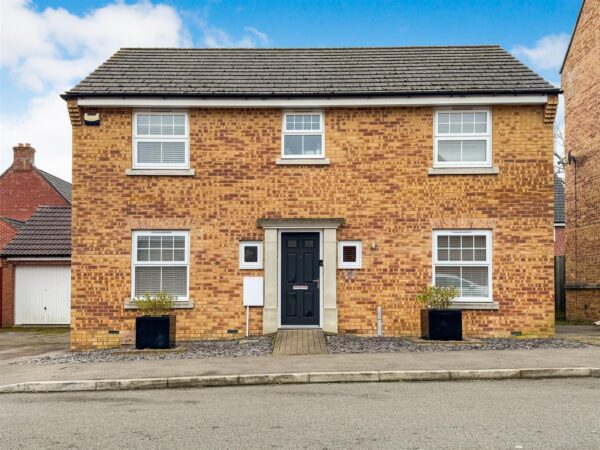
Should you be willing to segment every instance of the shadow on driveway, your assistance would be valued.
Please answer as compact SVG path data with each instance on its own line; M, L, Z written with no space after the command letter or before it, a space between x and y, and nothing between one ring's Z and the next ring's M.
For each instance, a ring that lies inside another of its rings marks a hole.
M0 329L0 363L6 363L22 358L69 350L69 328L31 328L6 328Z

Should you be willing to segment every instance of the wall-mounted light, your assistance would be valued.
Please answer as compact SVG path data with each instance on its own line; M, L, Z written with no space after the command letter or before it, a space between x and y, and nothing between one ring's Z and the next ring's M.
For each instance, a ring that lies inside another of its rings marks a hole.
M569 149L568 156L568 164L570 165L572 163L576 165L577 161L577 158L573 155L571 151Z
M88 112L84 113L84 124L87 126L99 126L100 124L100 115L98 112L92 113L86 113Z
M377 249L377 243L376 241L372 241L370 246L373 251Z

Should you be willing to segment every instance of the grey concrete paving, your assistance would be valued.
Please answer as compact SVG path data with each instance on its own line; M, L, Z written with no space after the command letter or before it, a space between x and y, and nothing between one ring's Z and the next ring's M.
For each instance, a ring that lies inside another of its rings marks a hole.
M0 328L0 362L12 362L26 357L37 356L59 352L68 351L69 347L69 328Z
M403 353L313 355L192 359L181 360L108 362L101 363L36 365L30 364L0 363L0 385L34 381L85 380L142 378L243 374L319 372L426 370L505 369L577 367L598 367L600 363L600 346L576 349L556 349L534 350Z
M556 329L556 337L568 339L593 345L600 345L600 327L592 324L557 324Z
M84 448L88 449L137 448L332 448L489 449L596 449L600 447L600 381L592 379L401 384L381 383L229 387L214 389L40 394L18 394L0 398L0 448Z

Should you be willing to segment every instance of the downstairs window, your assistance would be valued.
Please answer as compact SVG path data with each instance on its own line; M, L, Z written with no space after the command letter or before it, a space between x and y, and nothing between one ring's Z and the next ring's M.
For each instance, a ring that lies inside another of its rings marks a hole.
M188 300L189 238L189 233L181 231L136 231L133 235L133 266L132 285L133 297L140 297L147 293L151 295L164 291L180 300Z
M473 301L477 302L492 301L491 292L491 273L492 269L491 248L491 230L459 230L453 231L440 230L434 231L433 240L433 272L434 286L455 286L459 292L458 301Z

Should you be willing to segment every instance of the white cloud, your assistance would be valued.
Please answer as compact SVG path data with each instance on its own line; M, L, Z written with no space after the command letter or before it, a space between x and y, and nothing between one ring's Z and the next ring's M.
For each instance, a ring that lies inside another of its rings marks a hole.
M266 45L269 43L268 35L252 27L245 27L243 35L237 39L231 36L230 34L219 28L209 26L204 22L198 22L198 25L203 34L203 44L209 48L221 48L225 47L230 48L234 47L243 48L253 48Z
M514 47L512 51L513 55L524 58L533 65L536 69L543 70L559 70L562 64L565 53L569 44L570 36L564 32L560 34L548 35L538 40L533 47L519 46Z
M70 180L71 131L65 102L58 95L74 85L121 47L178 47L192 45L189 35L177 11L172 7L143 0L133 4L117 1L79 16L61 8L48 8L38 13L29 0L0 0L0 67L9 72L13 84L32 91L38 95L30 100L26 112L18 116L11 112L11 105L3 104L0 119L0 172L12 162L12 146L19 142L29 142L37 149L36 161L40 168ZM2 90L8 90L12 87L4 84Z
M64 179L71 180L71 128L65 103L56 93L52 92L33 99L30 103L27 112L21 116L0 116L0 127L2 131L0 135L0 173L12 163L12 147L19 143L30 143L36 150L35 160L38 167Z

